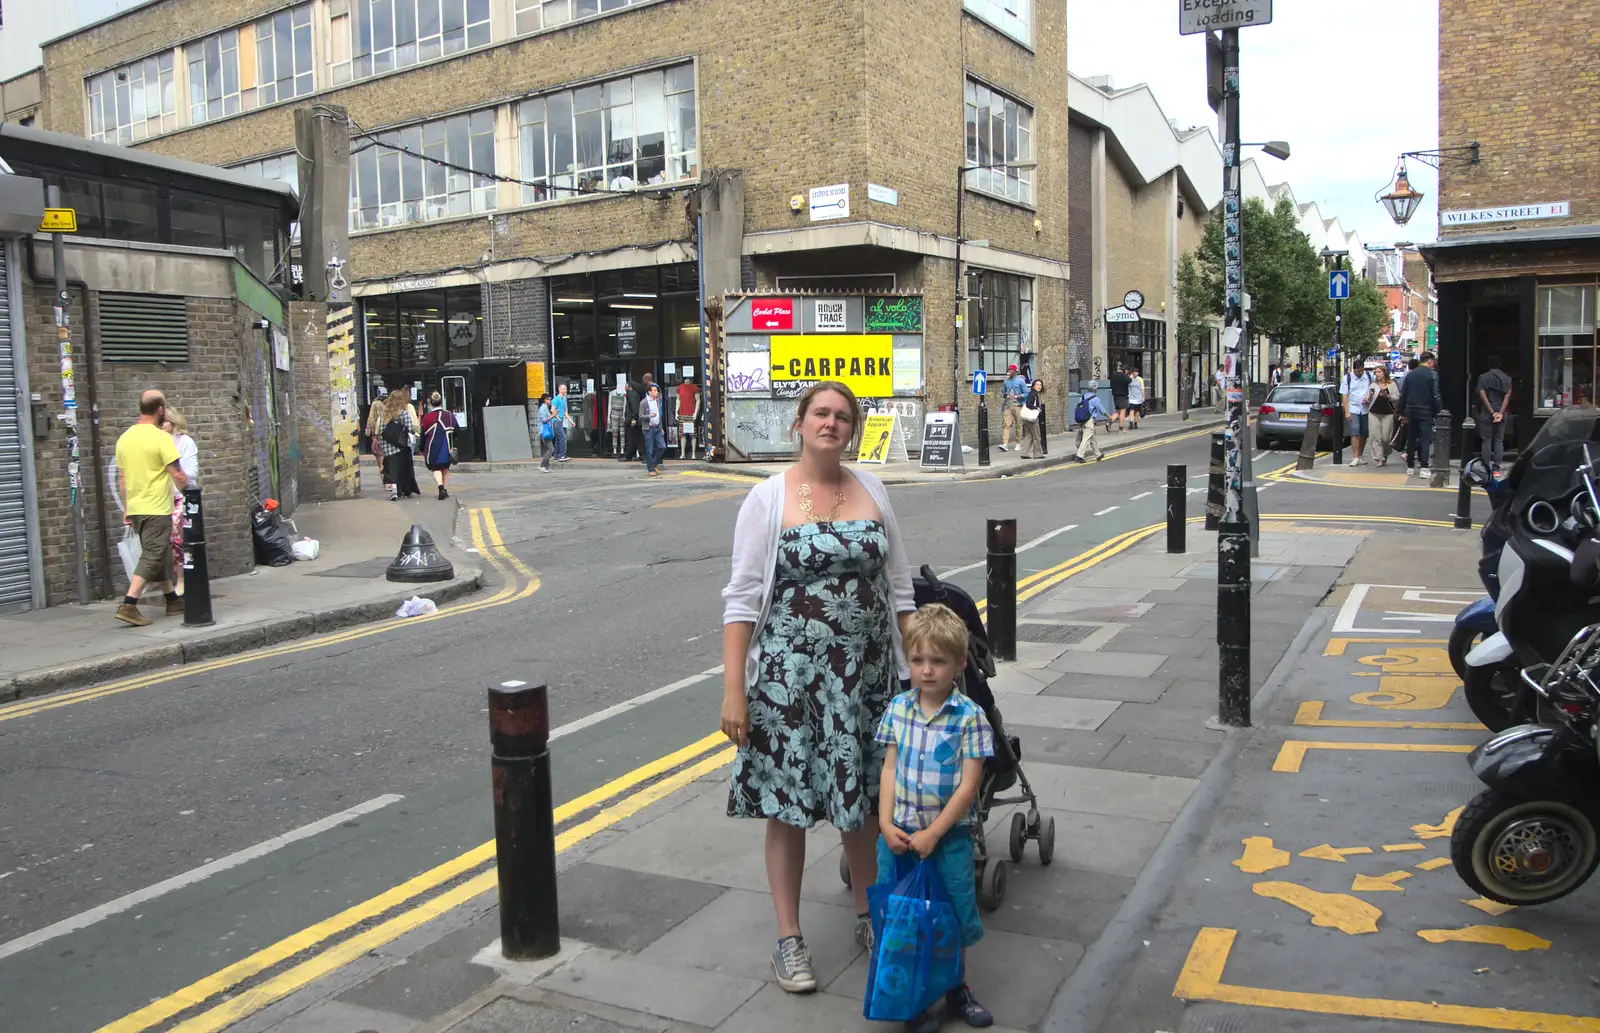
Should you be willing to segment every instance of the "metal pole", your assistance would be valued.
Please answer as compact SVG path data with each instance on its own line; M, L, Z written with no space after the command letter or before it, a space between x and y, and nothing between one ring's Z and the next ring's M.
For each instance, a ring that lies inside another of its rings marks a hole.
M978 463L980 467L991 465L989 426L989 416L987 406L987 383L985 383L985 392L978 396ZM979 277L980 287L977 298L979 307L976 317L979 341L978 369L986 371L986 322L984 309L986 301L985 276L980 272Z
M1186 550L1186 466L1182 464L1168 464L1167 469L1167 492L1166 505L1167 527L1167 553L1172 554L1183 554Z
M964 286L962 275L962 252L964 185L967 168L963 166L958 171L956 240L955 245L955 270L954 333L952 344L952 411L958 411L959 401L959 350L962 331L962 306Z
M509 681L488 689L492 759L492 778L500 906L502 955L511 959L536 959L554 956L560 949L551 771L548 744L550 725L546 685L531 686L521 681Z
M1473 425L1470 418L1463 420L1460 426L1460 454L1458 466L1458 485L1456 507L1453 524L1456 529L1470 529L1472 525L1471 512L1471 485L1465 477L1470 445L1469 430Z
M1236 377L1230 381L1227 407L1224 508L1218 536L1218 572L1219 718L1225 725L1249 726L1250 593L1251 584L1249 528L1245 521L1241 448L1246 426L1243 388L1237 386L1237 375L1247 370L1243 309L1242 230L1243 219L1239 177L1240 103L1239 37L1237 28L1222 31L1223 94L1226 107L1223 148L1224 166L1225 321L1224 342L1234 359Z
M1016 519L989 519L987 523L987 587L988 603L986 620L992 654L996 660L1015 661L1017 649L1017 581L1016 554L1017 532Z
M204 626L214 624L200 487L191 485L183 488L184 510L182 531L184 582L184 626Z
M64 251L64 234L55 231L52 235L52 251L55 300L54 315L57 329L63 410L62 422L68 429L67 443L69 500L74 537L78 604L87 605L90 599L77 415L72 344ZM48 206L61 207L60 187L50 186L47 192Z
M1335 358L1336 372L1339 378L1339 388L1336 392L1336 418L1332 461L1335 467L1343 463L1343 439L1345 426L1343 393L1344 389L1343 374L1342 330L1342 300L1335 299ZM1343 269L1343 256L1336 257L1336 271Z

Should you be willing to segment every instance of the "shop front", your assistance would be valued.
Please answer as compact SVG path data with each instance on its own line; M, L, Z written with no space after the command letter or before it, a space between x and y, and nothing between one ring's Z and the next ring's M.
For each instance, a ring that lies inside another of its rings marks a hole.
M484 330L481 288L477 285L438 287L428 280L397 284L390 294L364 297L360 303L365 362L365 395L361 426L366 426L366 407L396 388L406 388L420 407L434 390L442 390L446 365L485 357Z
M1145 382L1145 413L1152 414L1167 412L1169 394L1167 388L1167 323L1163 320L1140 318L1136 321L1124 322L1108 321L1106 325L1109 370L1134 368L1139 370Z

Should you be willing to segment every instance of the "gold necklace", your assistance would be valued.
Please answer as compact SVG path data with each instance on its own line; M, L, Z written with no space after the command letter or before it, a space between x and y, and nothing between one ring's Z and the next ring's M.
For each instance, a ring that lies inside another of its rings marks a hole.
M812 486L808 483L801 483L797 489L799 509L805 517L808 522L816 522L812 497ZM826 522L832 522L836 520L846 500L846 494L840 490L834 490L832 497L832 507L829 512Z

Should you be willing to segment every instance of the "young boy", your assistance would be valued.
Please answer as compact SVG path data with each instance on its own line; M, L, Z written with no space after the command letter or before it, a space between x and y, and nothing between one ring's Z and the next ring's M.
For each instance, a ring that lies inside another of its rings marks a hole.
M891 700L874 739L887 745L881 776L879 812L878 882L896 883L896 856L910 851L936 865L961 925L963 949L984 936L975 898L973 846L969 826L980 785L984 758L994 754L993 733L979 706L956 689L968 652L968 629L949 607L931 604L913 612L902 636L913 688ZM947 1009L975 1028L993 1025L994 1018L964 983L946 994ZM905 1023L908 1033L935 1033L940 1023L931 1010Z

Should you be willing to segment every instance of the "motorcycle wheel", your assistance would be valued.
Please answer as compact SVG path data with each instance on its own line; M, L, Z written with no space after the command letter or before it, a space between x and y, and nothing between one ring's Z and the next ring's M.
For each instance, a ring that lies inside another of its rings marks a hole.
M1519 668L1514 661L1507 661L1491 667L1469 667L1463 679L1464 696L1475 717L1491 732L1500 732L1526 720L1526 691L1521 681Z
M1518 799L1487 789L1472 800L1459 816L1451 837L1451 856L1457 874L1468 886L1490 900L1512 905L1542 904L1566 895L1584 883L1600 862L1595 815L1563 801Z
M1481 632L1465 626L1457 626L1452 629L1448 641L1447 649L1449 660L1457 676L1465 681L1468 671L1466 657L1473 647L1477 645L1483 636Z

